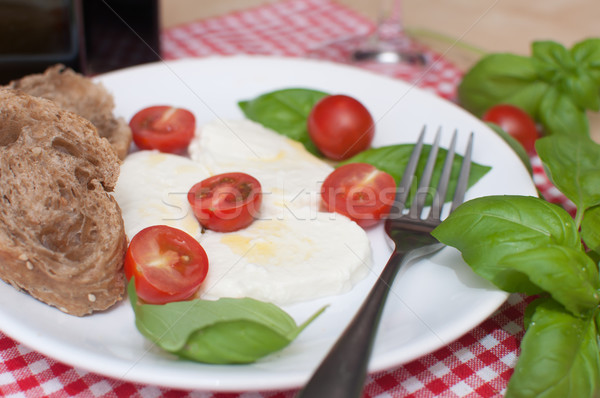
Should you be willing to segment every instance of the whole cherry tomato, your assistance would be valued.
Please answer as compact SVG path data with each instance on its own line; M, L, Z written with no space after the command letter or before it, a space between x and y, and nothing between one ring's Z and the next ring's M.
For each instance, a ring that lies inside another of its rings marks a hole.
M196 122L193 114L189 111L185 109L168 106L153 106L141 110L133 116L129 124L132 131L133 140L137 147L141 149L154 149L168 153L178 153L182 152L186 149L194 135Z
M216 175L208 178L194 185L188 193L188 200L197 219L204 228L220 232L230 232L244 228L251 224L258 214L262 201L261 185L255 178L245 173L234 172Z
M135 235L130 242L126 255L124 267L126 277L129 281L134 276L137 295L146 302L153 304L163 304L168 302L184 300L190 297L197 291L207 275L208 269L208 259L206 253L197 240L182 230L163 225L156 225L144 229Z
M365 163L350 163L335 169L325 180L321 189L321 197L326 209L332 212L337 212L347 216L363 228L371 227L389 214L396 194L396 184L394 178L389 174Z
M521 143L527 152L531 153L535 152L535 142L539 137L539 133L536 125L533 119L523 110L515 106L508 104L500 104L492 107L483 115L482 120L493 123L497 125L514 138Z
M307 126L310 137L321 153L332 160L342 160L347 159L368 148L373 140L375 128L373 119L366 107L357 100L351 97L343 95L331 95L323 98L315 104L308 117Z

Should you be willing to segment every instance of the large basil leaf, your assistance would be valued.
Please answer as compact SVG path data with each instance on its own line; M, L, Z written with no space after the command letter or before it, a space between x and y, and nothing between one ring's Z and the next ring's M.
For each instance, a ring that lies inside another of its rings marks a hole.
M538 74L530 57L502 53L500 54L491 54L484 57L465 74L458 88L458 99L462 106L479 117L492 106L501 103L506 102L508 98L525 89L538 79ZM527 110L535 109L540 98L531 98L531 102L537 103L528 105L523 97L523 103L515 104Z
M439 226L432 233L438 240L461 251L463 257L475 272L487 279L503 290L533 294L541 293L542 289L529 279L528 275L513 267L502 266L502 260L508 256L539 248L556 245L579 250L581 246L578 230L571 216L562 208L538 198L522 196L489 196L471 200L460 206Z
M575 315L580 315L596 307L600 301L598 271L594 262L582 251L568 247L556 245L547 245L533 248L528 250L510 254L502 258L497 266L513 269L521 272L526 275L532 283L539 287L541 291L549 292L552 297Z
M540 139L536 142L536 149L543 163L549 178L556 187L567 197L573 201L581 212L590 207L600 205L600 169L599 165L600 155L600 146L587 137L552 136Z
M132 306L136 316L136 326L143 335L160 347L179 356L201 362L218 364L229 363L249 363L285 347L313 320L325 309L320 310L300 326L285 312L273 304L246 298L239 299L223 298L215 301L197 300L174 302L163 305L152 305L139 302L132 279L128 287L128 292Z
M311 140L308 133L307 126L307 122L308 116L316 103L321 99L327 95L327 93L315 90L300 88L291 88L271 92L263 94L253 99L238 102L238 105L247 118L263 125L277 132L302 143L308 151L319 156L319 151Z
M390 174L395 180L397 184L399 184L414 148L414 144L399 144L369 149L364 151L345 161L340 163L339 166L350 163L367 163L371 164L377 168ZM451 176L446 199L451 200L456 184L459 175L463 157L456 154L453 162ZM472 162L471 167L471 172L469 176L469 186L473 185L489 171L491 167ZM437 155L437 160L431 182L431 186L436 186L440 178L444 160L447 154L447 150L441 147ZM416 174L418 176L422 175L429 154L431 150L431 145L425 144L423 148L417 167ZM408 202L410 204L410 196Z
M521 344L521 353L513 375L509 382L505 398L534 398L597 397L600 393L600 361L597 331L592 313L585 317L576 317L568 312L552 299L542 299L537 303L526 333Z
M562 91L557 87L553 87L548 90L540 103L538 111L538 120L542 123L544 130L548 135L553 134L561 134L570 136L575 135L589 135L589 122L584 109L578 107L571 97L564 95Z
M581 226L581 232L582 238L585 243L589 249L599 254L600 254L600 206L596 206L587 210L584 215Z

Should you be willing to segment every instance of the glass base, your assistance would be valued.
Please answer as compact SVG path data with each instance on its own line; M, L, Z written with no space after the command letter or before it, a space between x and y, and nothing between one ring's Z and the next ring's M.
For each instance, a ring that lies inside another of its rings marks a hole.
M329 42L310 50L308 56L311 58L324 59L347 63L358 63L403 64L415 67L425 67L430 61L427 52L417 43L408 37L403 35L385 40L381 40L375 35L368 36L355 36Z
M428 63L427 59L424 53L401 50L374 48L364 48L362 49L358 49L351 53L351 60L357 62L376 62L390 64L404 63L413 65L424 66Z

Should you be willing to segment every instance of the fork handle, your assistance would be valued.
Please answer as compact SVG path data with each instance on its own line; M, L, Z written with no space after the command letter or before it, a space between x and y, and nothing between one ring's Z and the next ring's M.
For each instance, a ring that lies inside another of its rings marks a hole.
M360 397L367 371L367 366L378 324L390 286L399 268L405 253L394 251L369 294L352 320L306 385L295 398L345 398Z
M403 264L437 251L444 245L435 243L412 250L394 250L385 267L358 311L335 344L321 363L304 388L297 394L295 398L359 398L362 392L367 371L367 366L383 308L392 283L398 271Z

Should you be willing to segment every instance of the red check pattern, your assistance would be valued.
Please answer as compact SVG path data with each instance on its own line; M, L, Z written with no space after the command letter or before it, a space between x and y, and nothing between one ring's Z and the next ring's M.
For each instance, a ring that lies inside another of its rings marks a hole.
M196 22L166 30L162 36L164 59L234 54L259 54L303 57L322 43L370 31L374 28L371 22L353 11L329 0L285 0L256 8ZM442 397L480 398L501 397L519 356L519 346L523 333L523 313L529 299L519 295L511 295L505 304L479 326L449 345L410 363L368 376L364 398L410 397L415 398ZM137 397L232 398L292 398L296 391L221 393L202 391L183 391L136 384L109 378L66 365L28 349L0 332L0 397L102 397L106 398ZM439 55L429 53L437 62L423 74L407 68L394 68L378 69L372 65L367 68L412 82L445 98L453 99L462 73ZM538 157L533 157L534 180L546 200L563 205L570 213L575 208L548 182ZM339 54L322 54L330 59L339 60Z

